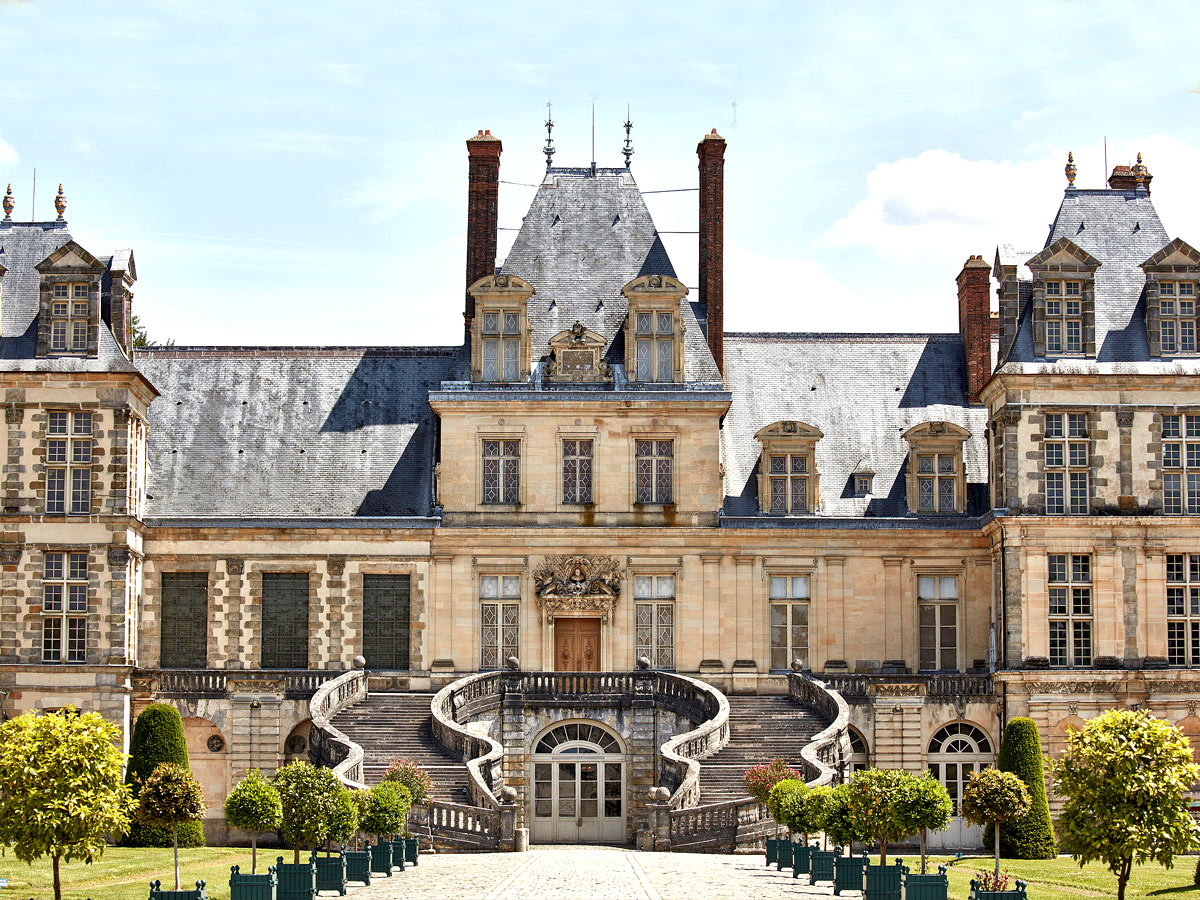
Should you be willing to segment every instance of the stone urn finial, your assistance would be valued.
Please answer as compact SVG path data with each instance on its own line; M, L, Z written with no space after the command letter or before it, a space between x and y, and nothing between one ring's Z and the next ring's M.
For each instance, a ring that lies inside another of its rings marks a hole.
M506 668L512 671L518 671L520 667L519 658L513 655L508 657L505 661Z
M651 789L649 793L652 801L663 803L668 801L670 797L670 792L664 787L659 786Z
M517 791L511 786L505 786L499 790L497 797L502 802L500 803L509 804L515 803L517 796Z
M792 671L797 673L801 673L804 668L804 664L803 660L797 658L792 661L791 666Z
M64 194L63 185L60 183L56 197L54 201L54 205L57 212L57 221L64 221L64 214L67 206L67 202Z
M12 213L15 206L15 202L13 196L11 183L9 183L3 199L4 220L11 220Z

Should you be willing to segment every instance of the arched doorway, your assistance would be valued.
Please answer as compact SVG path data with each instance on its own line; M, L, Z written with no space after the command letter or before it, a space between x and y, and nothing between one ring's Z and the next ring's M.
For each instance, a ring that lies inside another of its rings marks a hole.
M979 727L967 722L954 722L943 727L935 733L928 746L928 765L930 773L945 786L954 805L954 814L948 827L929 836L929 848L934 849L974 849L982 846L983 827L971 825L961 814L961 800L963 791L974 773L994 763L994 756L988 736Z
M848 729L851 751L848 761L849 765L849 771L851 775L859 771L870 768L870 758L867 744L865 739L859 731L851 726Z
M536 842L574 843L623 843L626 839L625 755L621 739L599 723L575 721L555 724L536 740L532 756L532 839Z

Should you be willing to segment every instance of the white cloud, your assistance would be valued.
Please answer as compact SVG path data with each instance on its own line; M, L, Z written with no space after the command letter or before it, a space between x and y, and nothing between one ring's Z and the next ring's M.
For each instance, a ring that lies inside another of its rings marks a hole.
M12 165L18 162L18 155L15 149L0 136L0 166L8 165Z

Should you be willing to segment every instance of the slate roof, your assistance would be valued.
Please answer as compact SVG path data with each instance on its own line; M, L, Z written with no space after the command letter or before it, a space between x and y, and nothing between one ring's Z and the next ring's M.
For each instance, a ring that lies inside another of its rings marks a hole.
M63 357L36 359L40 275L34 267L57 249L73 239L64 221L35 223L0 223L0 264L8 270L0 280L0 371L137 372L136 368L123 352L103 319L100 326L98 354L97 358ZM108 265L112 258L101 258Z
M466 364L462 348L162 348L136 354L139 368L163 394L150 406L148 517L381 517L430 515L436 424L426 397L444 380L462 377Z
M1075 358L1050 359L1034 357L1032 326L1032 293L1023 290L1016 339L1002 367L1003 372L1040 371L1085 372L1171 372L1200 370L1196 361L1154 360L1149 356L1143 295L1146 274L1138 267L1170 241L1147 192L1104 189L1074 189L1067 189L1044 246L1048 247L1064 236L1101 262L1095 277L1096 343L1097 352L1094 361ZM1022 264L1017 274L1028 274Z
M734 398L723 424L721 437L725 475L725 517L759 517L763 523L804 524L803 518L758 515L757 470L762 445L753 436L762 428L781 420L799 420L820 429L824 436L816 444L816 464L820 480L820 510L807 521L840 517L911 517L907 512L904 471L909 447L902 435L911 427L926 421L949 421L970 431L964 452L968 490L968 517L987 512L986 409L967 405L963 346L959 334L938 334L726 333L725 338L725 381ZM850 475L862 465L875 472L872 497L853 497Z
M594 176L589 168L549 168L500 271L526 279L536 290L528 305L533 361L549 352L549 339L578 321L602 336L608 344L604 358L610 363L624 364L623 326L628 305L620 289L632 279L647 274L677 276L631 171L624 168L598 168ZM720 376L697 318L697 306L685 299L680 303L685 332L684 379L691 382L720 382Z

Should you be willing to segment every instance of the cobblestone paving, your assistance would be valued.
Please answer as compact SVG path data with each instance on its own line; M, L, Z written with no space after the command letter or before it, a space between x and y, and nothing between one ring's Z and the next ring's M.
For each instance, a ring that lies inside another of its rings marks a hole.
M831 885L809 886L805 876L794 880L789 873L766 867L762 855L642 853L622 848L565 846L561 847L537 847L527 853L443 854L422 857L421 864L389 878L375 878L370 888L352 888L348 896L368 900L553 900L791 900L795 898L832 896ZM849 899L862 896L852 891L841 895Z

